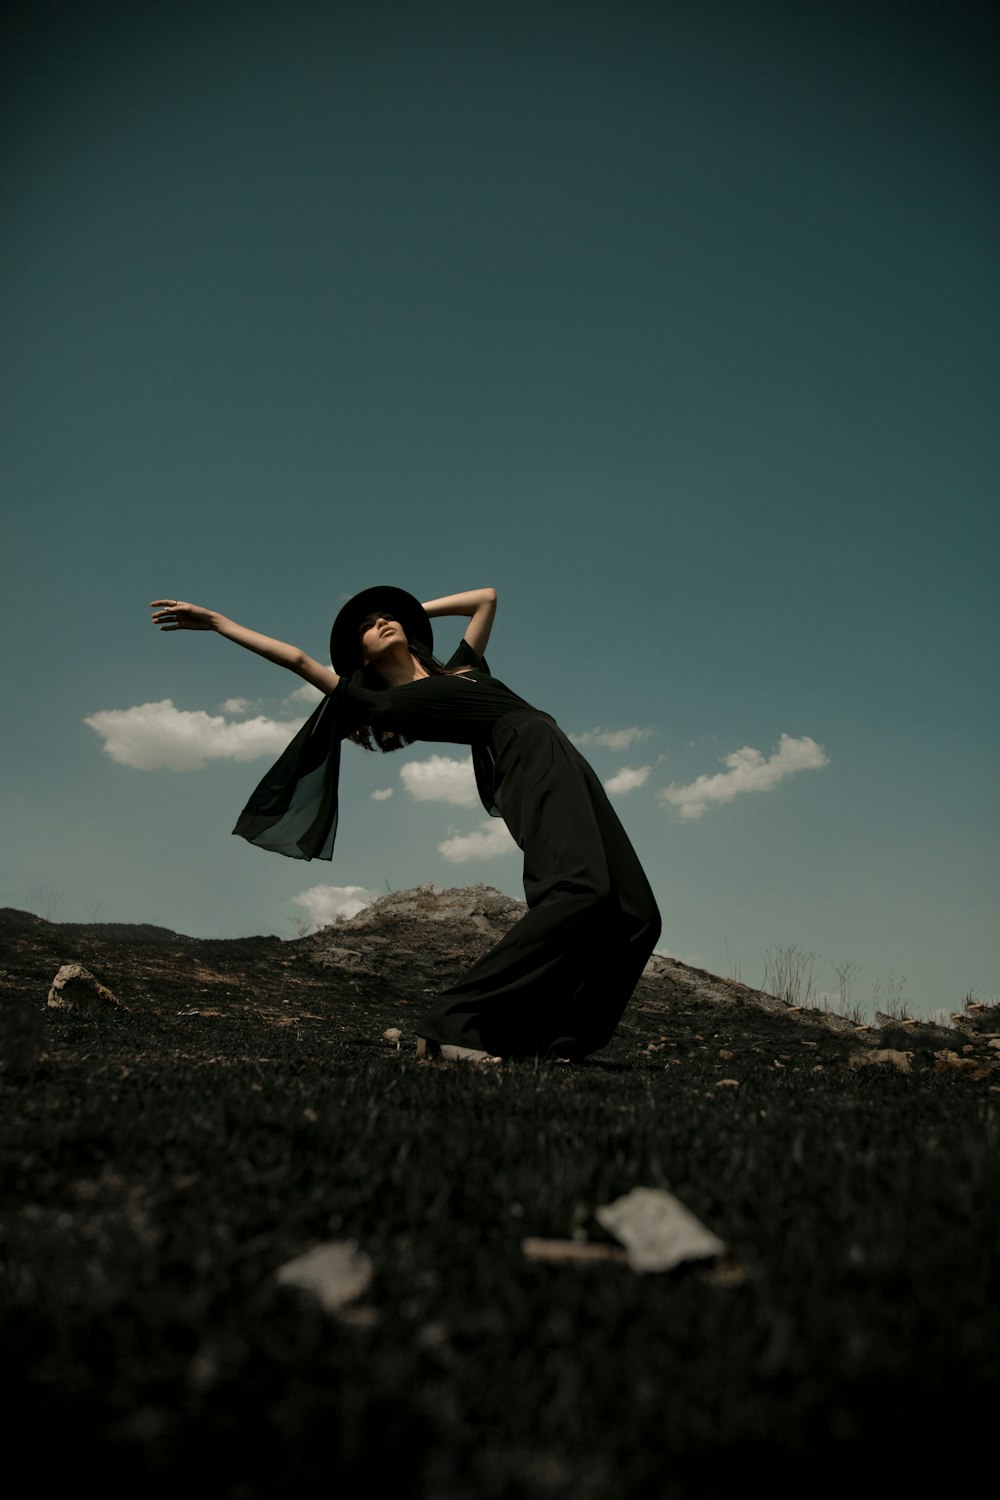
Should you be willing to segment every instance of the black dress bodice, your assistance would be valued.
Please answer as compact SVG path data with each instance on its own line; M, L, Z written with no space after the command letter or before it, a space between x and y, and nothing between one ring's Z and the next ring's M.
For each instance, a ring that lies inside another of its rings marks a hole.
M452 671L378 690L356 686L342 678L334 691L316 709L254 791L232 831L257 846L298 859L331 859L338 821L340 746L343 740L367 724L376 733L389 729L405 739L470 745L477 788L485 810L499 817L494 771L495 763L492 736L497 724L513 715L549 718L491 675L485 661L464 640L447 664Z
M376 732L389 729L410 741L425 740L474 746L489 742L496 723L514 713L535 714L538 710L483 670L431 676L398 686L373 691L342 681L332 697L341 699L338 714L345 736L365 724Z

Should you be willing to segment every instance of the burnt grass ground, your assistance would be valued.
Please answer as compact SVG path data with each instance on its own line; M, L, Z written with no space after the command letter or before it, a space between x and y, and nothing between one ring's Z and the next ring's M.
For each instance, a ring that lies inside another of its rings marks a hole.
M353 923L304 939L193 940L155 927L57 924L11 910L0 914L2 980L0 1333L6 1468L43 1494L88 1480L102 1496L264 1497L322 1493L434 1497L728 1497L737 1486L839 1492L874 1475L918 1495L937 1473L960 1477L994 1446L1000 1343L1000 1081L987 1052L991 1014L967 1035L910 1030L910 1073L887 1064L852 1067L851 1055L894 1040L835 1029L720 981L716 1001L674 976L644 980L611 1047L577 1067L522 1062L489 1069L417 1060L413 1052L414 986L456 969L462 933L425 921L409 949L385 923L343 948ZM637 1185L669 1189L729 1246L724 1259L645 1275L617 1262L551 1265L525 1255L526 1236L606 1241L593 1210ZM356 1244L375 1272L366 1292L336 1314L276 1277L284 1263L329 1240ZM122 1005L45 1006L56 969L84 962ZM940 1067L941 1047L984 1060L978 1067ZM398 1049L382 1037L389 1026L404 1032Z

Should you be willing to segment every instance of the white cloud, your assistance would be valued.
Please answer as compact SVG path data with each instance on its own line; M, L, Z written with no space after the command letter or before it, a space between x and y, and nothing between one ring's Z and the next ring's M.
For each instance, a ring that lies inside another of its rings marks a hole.
M612 795L625 795L631 791L643 785L649 777L652 768L648 766L640 767L623 767L605 782L605 789Z
M307 912L309 920L309 931L317 930L333 922L339 917L351 918L376 899L376 893L359 886L333 886L320 884L304 891L292 898L293 902Z
M660 801L677 809L681 819L690 820L700 817L712 803L727 803L743 792L768 791L786 777L804 769L821 768L829 763L824 748L808 736L797 740L783 733L777 749L768 759L759 750L746 746L724 757L723 762L729 769L714 775L702 775L690 784L679 786L675 784L656 792Z
M233 697L225 700L220 706L222 713L234 715L242 715L258 705L256 701L240 697Z
M490 859L516 850L517 846L502 820L491 818L481 824L479 829L464 835L454 835L438 845L438 850L444 859L454 863L465 863L477 859Z
M297 707L302 704L315 705L324 695L321 690L310 683L304 682L293 690L282 700L284 704Z
M170 698L121 710L102 711L88 716L83 721L104 739L104 750L114 762L142 770L170 769L180 771L200 769L207 760L227 759L241 762L280 754L301 725L301 720L278 721L262 716L236 723L203 711L178 710Z
M372 799L378 801L385 801L392 797L393 793L393 787L379 789L373 790L371 794Z
M407 764L400 770L400 777L408 792L418 800L443 802L465 807L475 807L479 801L471 759L458 760L436 754L425 760Z
M570 735L570 739L575 743L582 746L598 745L615 750L627 750L632 743L646 739L652 732L651 728L634 726L616 730L608 730L601 728L595 728L580 734Z

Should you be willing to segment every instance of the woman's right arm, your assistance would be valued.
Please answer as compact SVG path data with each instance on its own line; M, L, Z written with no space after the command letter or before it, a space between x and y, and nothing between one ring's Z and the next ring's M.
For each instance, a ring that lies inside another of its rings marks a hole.
M213 631L241 646L297 674L326 694L332 693L340 681L339 675L330 668L314 660L299 648L253 631L212 610L186 602L171 600L158 600L151 603L153 609L152 622L163 631L188 630Z

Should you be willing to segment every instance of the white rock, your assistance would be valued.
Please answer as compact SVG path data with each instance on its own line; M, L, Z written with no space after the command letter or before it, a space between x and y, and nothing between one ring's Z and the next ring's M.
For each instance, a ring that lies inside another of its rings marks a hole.
M611 1203L596 1210L597 1220L624 1245L632 1268L641 1271L666 1271L685 1261L719 1257L726 1252L727 1246L700 1222L677 1198L663 1190L638 1187Z
M335 1312L364 1294L372 1281L373 1267L367 1255L350 1242L326 1242L283 1265L276 1273L278 1283L297 1287L314 1294L326 1311Z
M48 1007L71 1009L82 1005L90 1007L107 1006L127 1010L114 994L99 982L91 972L82 965L74 962L62 966L58 971L48 991L47 1003Z

